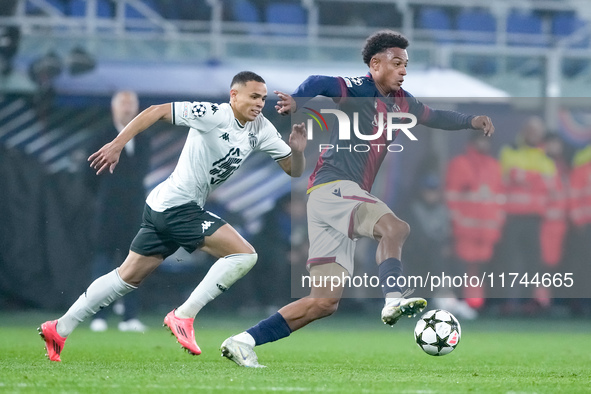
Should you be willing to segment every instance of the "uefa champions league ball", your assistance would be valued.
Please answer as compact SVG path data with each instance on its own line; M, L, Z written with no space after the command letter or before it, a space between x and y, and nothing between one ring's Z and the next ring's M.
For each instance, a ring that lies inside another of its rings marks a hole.
M455 349L459 342L461 337L461 328L457 319L448 311L439 309L435 310L431 310L423 314L415 326L414 335L417 345L426 353L433 356L442 356L450 353Z

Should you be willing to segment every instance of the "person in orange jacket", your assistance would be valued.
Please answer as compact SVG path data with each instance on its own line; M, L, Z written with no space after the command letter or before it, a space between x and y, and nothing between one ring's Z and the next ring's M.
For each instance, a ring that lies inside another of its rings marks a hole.
M540 231L541 258L544 269L548 271L555 272L562 263L564 252L564 247L568 226L567 214L568 198L568 186L569 166L564 155L564 142L556 133L551 133L546 136L544 143L544 149L548 157L552 159L556 167L556 172L552 177L548 178L549 186L549 191L546 201L546 207L542 219ZM536 288L536 296L538 303L546 307L551 306L552 288L542 286Z
M570 175L569 214L570 218L575 227L581 230L591 230L591 145L590 145L576 153L573 159L573 168ZM588 239L591 239L591 234Z
M574 154L572 169L570 174L569 213L569 217L573 226L571 248L565 271L573 272L575 276L586 280L591 277L591 165L591 144ZM571 307L572 311L578 315L587 316L591 316L591 300L587 299L572 300Z
M500 158L506 195L505 211L507 215L505 227L499 248L498 259L505 273L517 273L520 280L527 272L529 280L537 273L542 274L541 242L540 238L542 221L544 217L548 202L548 197L552 189L553 180L557 173L556 165L552 159L548 157L543 149L543 144L546 133L546 126L540 118L535 116L528 118L518 135L515 146L506 146L501 150ZM526 286L519 283L506 289L505 295L512 298L523 297L532 297L541 298L535 292L535 286ZM519 306L520 302L515 299L506 304L506 312L510 314L523 312ZM534 312L540 306L540 302L523 304L536 308L526 312Z
M490 155L490 139L474 134L469 141L465 153L455 157L449 163L446 174L445 195L452 222L454 252L459 264L470 275L479 275L483 268L493 257L494 248L500 237L505 218L504 205L505 199L500 162ZM484 289L480 287L466 288L464 295L468 304L473 308L481 308L484 303Z
M556 167L556 173L550 180L550 192L547 197L547 203L541 227L541 250L542 260L545 266L550 267L555 267L559 265L562 260L564 241L567 230L568 180L570 169L564 157L564 143L560 137L556 134L548 134L545 140L544 147L547 156L553 160Z

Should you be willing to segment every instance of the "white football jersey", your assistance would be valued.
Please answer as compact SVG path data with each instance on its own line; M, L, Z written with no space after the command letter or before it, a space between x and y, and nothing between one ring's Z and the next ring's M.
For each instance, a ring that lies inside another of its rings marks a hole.
M263 151L270 155L274 160L278 161L291 156L291 149L268 119L260 114L252 121L243 126L237 120L229 103L217 104L206 102L173 102L172 107L173 124L191 127L176 167L170 177L156 187L147 197L147 204L155 211L161 212L169 208L185 204L189 202L195 202L202 208L209 194L228 179L240 166L246 157L254 151Z

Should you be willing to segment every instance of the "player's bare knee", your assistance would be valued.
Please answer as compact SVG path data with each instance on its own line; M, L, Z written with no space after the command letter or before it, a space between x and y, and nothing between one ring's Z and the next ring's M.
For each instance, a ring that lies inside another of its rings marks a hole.
M163 256L159 255L147 256L143 256L131 251L118 270L119 276L126 283L133 286L138 287L146 277L150 275L161 263L163 260Z
M393 242L398 242L402 243L406 240L410 233L410 227L408 223L404 221L393 215L384 215L376 224L374 231L377 239L385 238Z
M338 308L339 303L339 299L335 298L318 298L315 303L317 315L320 317L327 317L335 313Z
M398 220L396 226L396 232L395 232L397 235L402 241L403 242L407 239L410 234L410 226L407 222L400 220Z

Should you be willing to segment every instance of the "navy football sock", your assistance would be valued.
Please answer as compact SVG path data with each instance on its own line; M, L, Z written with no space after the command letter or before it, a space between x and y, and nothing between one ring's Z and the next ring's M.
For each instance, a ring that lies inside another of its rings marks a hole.
M402 275L402 262L395 258L389 258L384 261L378 266L378 271L380 283L385 298L388 293L394 292L398 292L402 293L401 289L393 278L397 278Z
M290 335L292 332L283 316L278 312L268 318L259 322L259 323L245 331L253 337L257 346L263 344L281 339Z

